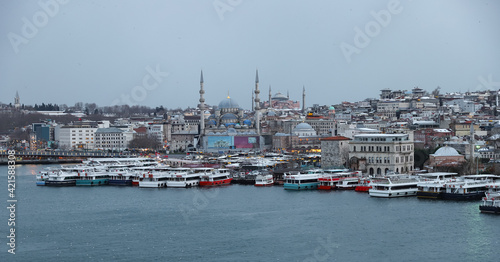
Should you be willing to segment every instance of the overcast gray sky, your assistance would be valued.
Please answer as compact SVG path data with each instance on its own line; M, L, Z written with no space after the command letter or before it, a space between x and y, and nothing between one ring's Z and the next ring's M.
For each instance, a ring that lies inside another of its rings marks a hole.
M166 0L160 1L118 0L96 1L66 0L16 1L0 0L0 75L1 103L11 103L17 90L23 104L93 102L101 106L117 103L130 103L155 107L161 105L170 108L196 106L199 98L199 77L201 68L204 72L206 104L217 104L229 93L243 108L250 109L256 68L259 72L262 100L267 99L268 87L272 86L273 93L289 91L293 100L301 100L302 86L306 87L306 105L319 104L335 104L344 101L359 101L369 97L378 97L382 88L409 90L416 86L431 91L440 85L442 93L500 87L500 1L486 0L411 1L367 0L346 1L320 0L304 1L282 0Z

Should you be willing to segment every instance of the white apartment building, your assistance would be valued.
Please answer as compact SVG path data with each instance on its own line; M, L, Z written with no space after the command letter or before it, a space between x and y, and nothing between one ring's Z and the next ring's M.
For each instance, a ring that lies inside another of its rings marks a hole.
M408 134L360 134L354 136L354 138L349 144L349 163L352 168L371 174L385 174L391 171L398 173L406 173L413 170L414 162L414 148L413 137Z
M123 150L127 148L129 143L133 138L133 131L125 131L121 129L114 127L108 128L100 128L96 130L95 135L95 148L99 149L108 150Z
M57 126L55 129L55 139L58 143L59 148L64 149L84 149L91 150L95 148L95 141L94 134L97 129L97 126L90 126Z

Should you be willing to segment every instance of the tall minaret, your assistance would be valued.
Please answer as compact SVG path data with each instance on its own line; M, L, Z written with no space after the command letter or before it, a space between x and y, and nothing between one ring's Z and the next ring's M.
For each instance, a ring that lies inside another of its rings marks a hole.
M19 91L16 91L16 95L14 99L15 101L14 100L14 105L16 109L20 108L20 98L18 92Z
M271 95L272 97L271 92L271 85L269 85L269 95L268 93L269 99L268 97L269 101L268 100L269 105L268 108L271 108L272 107L271 100Z
M204 101L205 103L204 94L205 92L203 86L204 82L203 77L203 73L201 70L200 81L200 89L199 94L200 92L200 97L199 101L200 103L199 107L200 111L200 134L199 138L202 139L200 138L204 135L205 127L205 121L204 116L205 108Z
M252 90L251 95L251 107L253 111L254 109L254 93Z
M306 97L305 92L305 86L303 86L302 102L302 113L305 113L305 95Z
M260 100L259 95L260 91L258 87L259 83L258 70L256 70L255 89L254 94L255 92L255 109L254 107L255 115L255 125L257 130L257 134L260 135L260 114L259 116L260 110Z

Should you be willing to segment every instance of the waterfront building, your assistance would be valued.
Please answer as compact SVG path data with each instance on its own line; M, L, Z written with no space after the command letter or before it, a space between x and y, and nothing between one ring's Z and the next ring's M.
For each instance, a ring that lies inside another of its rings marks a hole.
M115 127L111 127L107 128L99 128L94 132L95 140L95 148L105 150L119 150L121 151L127 148L129 143L134 137L135 132L131 131L125 131L119 128Z
M95 138L94 136L95 132L98 128L98 122L88 122L80 121L66 126L62 126L58 125L55 129L55 139L58 143L60 149L78 149L93 150L95 147Z
M386 174L390 172L405 173L412 171L414 164L414 151L413 137L409 134L360 134L354 136L353 140L349 142L349 164L352 169L359 170L371 174Z

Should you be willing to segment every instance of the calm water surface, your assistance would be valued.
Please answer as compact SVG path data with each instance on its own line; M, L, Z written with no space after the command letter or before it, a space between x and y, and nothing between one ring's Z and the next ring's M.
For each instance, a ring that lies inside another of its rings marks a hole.
M151 189L132 187L69 187L57 188L35 186L35 174L45 166L25 165L17 167L16 196L17 200L16 219L16 255L7 254L7 238L3 237L0 261L249 261L498 261L500 254L500 216L480 214L477 202L452 202L420 200L414 197L393 199L370 198L367 194L348 191L336 191L328 192L312 191L290 192L280 187L258 188L251 186L232 185L220 188L162 189ZM7 166L0 166L2 195L4 207L8 207ZM0 208L0 234L7 236L8 209Z

